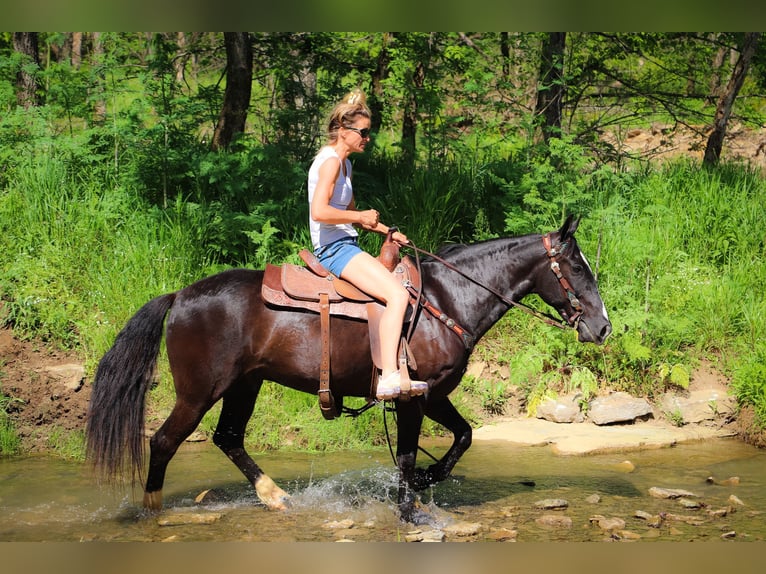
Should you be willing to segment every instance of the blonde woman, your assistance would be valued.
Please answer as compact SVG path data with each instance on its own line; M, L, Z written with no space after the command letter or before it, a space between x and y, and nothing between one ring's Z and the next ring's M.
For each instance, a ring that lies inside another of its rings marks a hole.
M377 387L377 399L384 400L396 398L401 390L400 374L398 369L397 352L409 295L404 286L374 257L359 247L356 227L384 234L390 229L379 221L379 213L375 210L358 210L355 205L352 186L350 154L363 152L370 139L371 114L366 104L365 94L358 90L353 90L332 110L327 127L328 141L317 153L308 173L308 193L310 205L310 231L315 254L323 265L333 274L351 283L368 294L385 303L385 309L380 321L381 369ZM412 380L410 395L424 394L428 389L428 383ZM405 245L409 239L398 231L393 233L392 240Z

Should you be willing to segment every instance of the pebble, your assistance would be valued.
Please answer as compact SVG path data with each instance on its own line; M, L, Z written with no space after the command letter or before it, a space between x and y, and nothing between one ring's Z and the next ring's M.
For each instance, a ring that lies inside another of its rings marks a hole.
M592 494L585 499L586 502L590 504L597 504L601 502L601 496L598 494Z
M487 538L499 542L511 540L515 541L518 535L518 531L514 529L500 528L489 533Z
M327 522L322 525L323 529L331 530L348 529L352 528L354 525L354 521L350 519L343 519L345 520Z
M722 534L721 537L723 539L730 539L736 537L736 531L730 531Z

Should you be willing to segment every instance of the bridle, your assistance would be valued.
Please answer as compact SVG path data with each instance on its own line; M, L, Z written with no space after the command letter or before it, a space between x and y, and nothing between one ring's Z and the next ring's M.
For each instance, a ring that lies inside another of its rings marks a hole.
M429 256L470 281L490 292L507 305L516 307L552 326L562 329L577 329L583 310L576 293L567 279L561 272L559 263L557 258L567 246L566 242L561 243L555 247L552 246L551 233L542 236L543 245L550 262L550 267L567 297L574 312L571 315L564 313L564 323L551 315L537 310L507 297L495 289L475 279L445 260L434 254L415 246L411 241L402 246L412 248L416 254L416 263L420 274L420 260L418 253Z
M550 233L546 233L542 238L545 249L550 262L550 268L556 277L574 312L571 316L565 314L564 318L570 326L576 329L580 318L583 313L583 309L578 297L567 278L561 273L560 266L557 257L567 246L567 242L560 243L557 247L553 247Z

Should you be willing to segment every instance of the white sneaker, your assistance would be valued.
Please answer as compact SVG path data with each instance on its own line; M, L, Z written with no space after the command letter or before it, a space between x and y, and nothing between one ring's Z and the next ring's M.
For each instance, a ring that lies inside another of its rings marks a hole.
M379 400L389 400L397 398L401 392L401 376L399 371L394 371L385 377L379 376L376 391L376 398ZM425 394L429 388L427 383L422 381L410 380L410 389L408 393L409 396L417 396Z

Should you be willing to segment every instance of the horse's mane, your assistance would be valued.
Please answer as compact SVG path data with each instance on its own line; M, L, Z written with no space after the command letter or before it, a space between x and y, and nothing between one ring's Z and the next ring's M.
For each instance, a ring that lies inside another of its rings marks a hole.
M486 239L469 244L461 243L449 243L442 246L435 252L436 255L442 258L446 259L453 255L457 255L464 251L465 249L478 247L483 245L504 244L508 243L509 241L520 240L535 234L528 234L530 235L512 236Z

